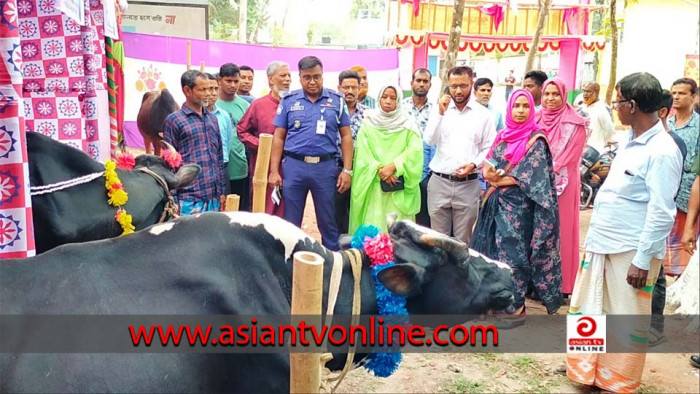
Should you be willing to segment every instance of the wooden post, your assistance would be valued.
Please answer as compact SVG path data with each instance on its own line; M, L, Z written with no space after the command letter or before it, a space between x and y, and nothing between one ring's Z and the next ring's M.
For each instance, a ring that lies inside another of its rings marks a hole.
M318 254L311 252L296 252L294 257L291 309L293 326L299 323L303 316L321 316L323 291L323 265L324 261ZM321 353L298 353L290 352L290 393L318 393L320 389L321 368L320 363Z
M259 135L259 143L257 159L256 158L255 174L253 180L253 197L252 212L265 212L266 197L267 183L270 159L271 148L273 137L273 135L264 133Z
M191 41L189 40L188 39L186 43L187 49L187 58L186 56L187 62L187 70L189 71L191 68Z
M201 62L200 63L200 72L204 73L205 71L205 62L203 61Z
M228 211L238 211L239 209L240 200L240 196L235 194L229 194L231 195L227 195L225 206L225 210Z

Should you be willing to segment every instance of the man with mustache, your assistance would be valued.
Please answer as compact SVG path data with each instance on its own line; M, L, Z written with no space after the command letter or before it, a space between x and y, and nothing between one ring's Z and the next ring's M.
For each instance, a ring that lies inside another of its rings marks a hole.
M421 132L424 133L430 115L433 111L434 105L429 101L427 96L431 87L432 75L428 69L420 68L414 71L411 82L412 96L404 99L403 103L404 107L413 117ZM435 153L435 147L424 143L424 163L422 176L420 185L421 195L421 207L419 212L416 216L416 223L430 228L430 218L427 207L427 186L430 176L430 171L429 164Z
M367 70L362 66L357 65L350 68L350 70L357 72L360 77L360 89L358 97L358 101L365 106L372 109L376 108L376 100L372 97L368 95L368 85Z
M595 82L590 82L584 85L583 94L583 102L581 109L590 120L589 126L591 130L590 136L588 137L587 144L593 147L601 154L604 152L606 143L610 140L614 132L614 123L605 103L599 100L600 86Z
M364 118L364 113L369 108L358 102L358 97L360 89L361 78L357 72L350 70L344 70L339 75L339 80L338 91L344 95L346 107L350 116L350 127L354 145L358 131ZM342 234L348 232L349 222L350 198L350 189L342 193L337 191L335 201L335 218L338 230ZM343 157L339 154L338 167L342 168ZM338 152L342 153L341 146L341 140L339 135L338 142Z
M248 110L240 121L237 126L238 137L248 150L249 154L249 179L253 179L257 157L259 142L259 135L263 133L274 135L275 127L273 123L281 97L289 91L291 82L291 76L288 64L280 61L273 61L266 67L266 73L270 90L269 94L253 101ZM273 202L271 196L274 189L271 185L268 185L265 208L265 212L283 218L284 208L284 200L278 205Z
M346 110L343 96L335 91L323 87L323 64L316 56L306 56L298 62L299 78L302 89L294 91L284 97L280 102L274 122L276 128L271 150L269 184L281 187L285 205L284 219L301 228L308 193L311 192L323 246L334 251L339 250L339 233L335 221L334 202L336 191L342 193L350 188L352 177L353 144L349 117ZM342 172L338 165L336 159L338 155L338 134L340 134L343 163ZM284 179L278 169L281 165Z
M478 174L489 150L494 142L496 135L492 114L485 107L474 100L470 100L473 81L473 71L470 67L458 66L448 70L448 94L444 94L438 101L438 111L433 111L424 132L424 143L437 146L435 155L429 165L433 175L428 182L428 208L432 228L447 235L452 235L468 244L478 215L480 188Z
M240 68L240 81L238 89L238 96L245 100L250 104L256 99L251 93L254 81L254 71L251 67L243 64Z

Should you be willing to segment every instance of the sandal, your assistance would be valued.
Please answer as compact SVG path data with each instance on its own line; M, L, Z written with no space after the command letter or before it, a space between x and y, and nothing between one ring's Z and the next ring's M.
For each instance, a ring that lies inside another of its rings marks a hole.
M659 345L667 341L667 339L663 333L654 328L650 328L649 331L649 339L647 345L649 347L654 347Z

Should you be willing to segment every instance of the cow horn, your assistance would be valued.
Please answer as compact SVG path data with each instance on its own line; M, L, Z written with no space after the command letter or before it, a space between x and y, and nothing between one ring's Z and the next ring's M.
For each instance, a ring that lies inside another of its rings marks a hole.
M173 152L177 153L176 149L170 144L164 140L161 140L161 142L166 148L167 149L172 151Z
M395 222L397 218L398 215L396 213L392 212L386 215L386 220L387 228L391 228L391 227Z
M420 238L423 243L428 245L442 249L446 251L451 254L463 253L467 251L467 245L460 241L453 238L442 235L426 234L422 234Z

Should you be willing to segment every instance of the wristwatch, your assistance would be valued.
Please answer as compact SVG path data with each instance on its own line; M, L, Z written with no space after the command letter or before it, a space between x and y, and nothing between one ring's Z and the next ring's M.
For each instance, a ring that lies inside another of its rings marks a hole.
M352 177L353 176L353 172L354 171L350 170L344 168L342 171L342 172L347 174Z

